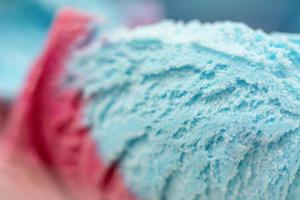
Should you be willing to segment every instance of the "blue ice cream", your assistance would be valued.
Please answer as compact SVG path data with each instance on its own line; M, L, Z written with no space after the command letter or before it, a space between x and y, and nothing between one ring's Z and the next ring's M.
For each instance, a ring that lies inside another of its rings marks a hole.
M297 199L300 191L300 49L298 37L283 35L270 35L258 30L254 30L242 24L229 22L208 24L202 24L196 21L185 24L166 21L156 25L130 30L117 31L98 46L94 44L91 48L75 53L70 64L68 84L83 88L85 97L89 102L82 122L90 125L94 139L97 143L99 153L108 165L116 161L120 163L120 169L130 190L141 199L152 200L161 199L184 200L205 199L239 199L243 200L270 199Z

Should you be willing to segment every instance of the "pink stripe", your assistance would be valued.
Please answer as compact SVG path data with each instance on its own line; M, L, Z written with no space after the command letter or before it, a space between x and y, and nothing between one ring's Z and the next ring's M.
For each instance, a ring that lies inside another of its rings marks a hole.
M61 87L61 83L66 69L65 62L69 57L72 48L76 47L79 41L89 36L89 32L88 25L96 19L69 9L60 12L53 25L45 51L38 60L33 69L28 79L22 94L15 107L8 126L7 135L14 148L14 152L23 153L38 162L42 161L64 184L75 196L84 199L97 200L101 199L116 200L122 199L127 200L135 199L127 190L123 182L122 178L117 171L117 164L105 168L96 152L95 145L90 138L89 129L80 124L81 113L84 103L81 97L80 91L74 89Z

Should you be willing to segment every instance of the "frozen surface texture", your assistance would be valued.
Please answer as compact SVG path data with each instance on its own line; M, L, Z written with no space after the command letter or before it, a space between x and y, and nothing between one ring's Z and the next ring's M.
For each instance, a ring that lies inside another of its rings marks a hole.
M297 199L300 189L300 47L297 39L283 35L268 35L261 31L255 31L242 24L228 22L209 24L202 24L195 22L184 24L167 21L156 25L132 30L118 31L99 47L94 47L87 51L74 54L67 79L69 83L83 88L85 98L90 100L83 121L90 124L94 139L97 141L100 154L105 160L106 165L118 161L127 185L139 198L152 200L161 199L241 199L245 200L264 199Z

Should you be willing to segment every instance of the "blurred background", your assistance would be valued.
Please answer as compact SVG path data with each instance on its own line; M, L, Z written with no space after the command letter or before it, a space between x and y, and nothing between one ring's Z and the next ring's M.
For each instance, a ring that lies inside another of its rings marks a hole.
M187 21L189 20L198 19L203 22L209 22L227 20L243 22L254 28L262 29L267 32L277 32L300 33L300 0L0 0L0 109L0 130L8 111L9 106L18 95L30 67L41 50L44 44L47 33L56 12L63 7L71 7L103 17L106 21L104 29L113 29L119 26L125 26L132 27L144 24L151 24L166 18L170 19Z

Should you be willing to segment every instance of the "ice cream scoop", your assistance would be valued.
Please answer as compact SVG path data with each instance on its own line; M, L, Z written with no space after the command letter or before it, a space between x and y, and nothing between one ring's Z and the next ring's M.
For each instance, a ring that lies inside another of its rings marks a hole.
M168 21L153 26L132 30L118 31L110 36L100 47L76 53L69 66L69 84L83 89L83 97L89 100L83 120L90 125L94 141L98 143L98 152L108 164L118 161L121 173L125 178L125 183L133 193L142 199L296 199L299 179L300 127L300 50L298 44L290 40L288 36L269 35L261 31L254 30L242 24L229 22L202 24L196 21L187 24Z
M28 84L12 118L9 134L19 147L25 146L58 176L71 192L85 199L144 199L148 200L165 199L296 199L300 186L299 158L300 148L300 48L297 37L286 35L267 34L259 30L254 30L241 23L225 22L203 24L197 21L186 23L167 21L155 25L142 27L131 30L116 30L112 33L97 34L101 28L101 24L91 18L68 11L58 17L44 55L40 59L28 80Z

